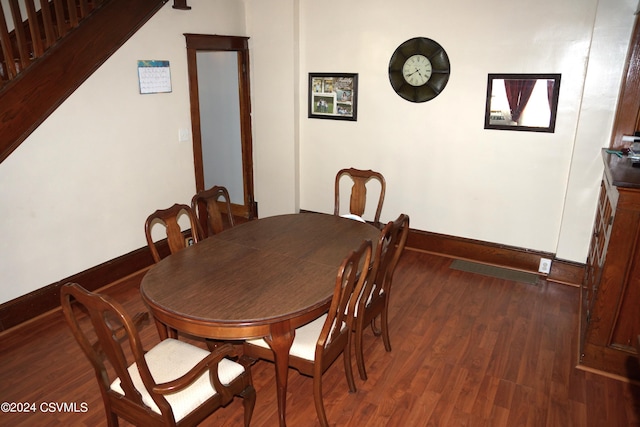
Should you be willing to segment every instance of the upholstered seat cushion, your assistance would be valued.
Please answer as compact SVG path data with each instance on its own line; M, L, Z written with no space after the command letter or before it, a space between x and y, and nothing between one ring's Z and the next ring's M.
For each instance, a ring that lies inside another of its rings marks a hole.
M327 313L314 320L300 327L295 330L295 336L289 354L298 357L311 361L315 361L315 349L322 329L327 318ZM270 348L266 341L263 339L256 339L252 340L247 340L248 344L254 345L266 348ZM342 328L346 327L343 321Z
M361 217L357 215L353 214L344 214L339 216L341 216L341 217L354 220L365 223L367 222Z
M165 339L144 355L150 371L156 383L160 384L166 382L174 380L185 374L199 362L210 354L208 351L175 339ZM182 419L216 393L210 382L208 370L190 386L182 391L165 396L173 411L176 422ZM218 365L219 378L222 384L228 384L244 372L244 366L224 358ZM143 402L159 415L159 409L144 386L135 362L127 369L134 385L141 395ZM118 377L111 385L111 389L120 394L125 395Z
M368 296L365 305L365 307L369 305L371 302L373 298L373 295L376 289L376 285L374 284L371 292ZM357 305L355 306L354 317L357 317L359 305ZM384 294L384 290L383 289L380 293L380 294Z
M378 286L374 284L371 291L370 295L368 297L367 301L365 305L369 305L369 304L372 300L374 294L375 294L377 287ZM380 294L384 294L384 290L382 290L381 289Z
M289 354L301 358L312 361L315 359L315 348L323 326L327 317L326 313L315 320L300 327L295 330L295 337L290 350ZM255 345L266 348L270 348L264 339L247 340L247 344Z

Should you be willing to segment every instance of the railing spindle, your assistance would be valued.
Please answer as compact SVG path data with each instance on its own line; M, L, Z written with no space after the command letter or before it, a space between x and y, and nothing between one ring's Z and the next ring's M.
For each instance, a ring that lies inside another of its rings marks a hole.
M16 43L18 51L20 64L20 69L25 69L28 67L30 60L30 56L22 18L18 0L10 0L10 7L14 24L14 31L16 38Z
M2 79L13 79L17 74L15 63L13 59L14 55L12 45L7 26L4 12L0 4L0 45L4 61L2 73Z
M70 28L74 28L78 26L78 14L77 5L78 7L76 0L67 0L68 20Z
M68 26L66 22L64 6L63 0L54 0L55 12L56 17L57 33L59 38L62 38L68 31Z
M56 41L57 37L54 26L54 22L53 17L51 11L51 4L49 0L40 0L42 19L44 28L45 38L45 49L47 49L53 45Z
M27 14L30 32L33 58L37 58L43 55L43 51L42 38L41 33L40 24L33 0L25 0L25 5L27 10Z
M85 18L89 13L89 7L88 0L79 0L79 4L80 16L81 19Z

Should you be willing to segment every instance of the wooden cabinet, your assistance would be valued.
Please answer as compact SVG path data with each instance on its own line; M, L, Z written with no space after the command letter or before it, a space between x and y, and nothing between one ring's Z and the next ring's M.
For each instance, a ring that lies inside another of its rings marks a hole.
M640 367L637 362L636 342L640 333L640 168L633 168L629 159L608 154L603 150L605 168L583 285L581 290L580 365L621 376L640 380Z
M634 135L635 132L640 131L640 14L636 14L634 28L630 42L618 102L610 146L616 149L620 149L630 145L622 140L624 135Z

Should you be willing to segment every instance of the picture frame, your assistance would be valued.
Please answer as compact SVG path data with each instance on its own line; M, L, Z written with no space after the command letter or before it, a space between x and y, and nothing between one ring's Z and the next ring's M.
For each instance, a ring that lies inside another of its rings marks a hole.
M553 133L555 129L560 88L561 74L488 74L484 129L543 132Z
M308 117L312 118L357 121L358 73L309 73L308 90Z

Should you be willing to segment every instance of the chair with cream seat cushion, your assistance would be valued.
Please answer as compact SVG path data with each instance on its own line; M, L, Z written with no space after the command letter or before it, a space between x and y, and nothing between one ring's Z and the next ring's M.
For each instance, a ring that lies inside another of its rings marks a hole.
M348 385L351 392L356 391L351 364L350 351L350 339L356 300L368 278L368 270L371 262L372 250L372 242L367 240L362 243L360 247L345 258L339 269L329 311L320 317L296 329L294 339L289 352L289 366L297 370L302 374L313 377L314 401L318 418L322 426L328 426L322 395L322 375L342 353L344 361L344 367ZM244 342L244 356L253 359L262 359L274 361L274 355L265 339L257 339Z
M224 186L214 186L206 190L201 191L194 195L191 202L191 206L197 217L203 233L201 237L205 238L221 232L227 228L233 227L235 223L228 191ZM223 217L224 213L226 216L226 221Z
M243 397L245 426L249 426L255 402L255 394L249 368L226 358L235 354L231 345L220 346L213 352L171 338L164 340L145 352L133 322L121 305L107 296L91 293L77 284L67 283L61 289L61 299L63 312L73 335L92 364L100 387L109 426L117 426L119 417L137 425L196 425L221 406L227 405L236 396Z
M373 220L374 225L380 226L380 217L386 190L386 184L384 176L381 173L370 170L362 170L354 168L341 169L336 175L335 184L334 215L338 215L365 222L363 218L367 202L367 186L370 181L378 181L379 185L379 195ZM349 177L353 182L350 195L349 214L340 214L340 186L343 177Z
M191 207L185 204L179 204L177 203L166 209L159 209L148 216L145 222L145 236L154 260L156 263L162 259L158 246L154 240L152 230L157 225L161 225L165 227L167 241L170 253L172 254L186 247L187 243L185 232L181 227L179 222L184 214L188 220L191 228L190 233L194 244L200 240L201 232L197 218Z
M389 301L393 274L404 249L409 231L409 215L402 214L394 221L390 221L382 230L378 239L373 258L373 264L370 274L375 278L366 282L355 310L354 330L355 338L355 352L359 373L362 380L367 380L363 354L363 338L364 330L370 323L373 333L377 336L381 335L387 352L391 351L388 322ZM375 321L380 316L380 329L376 328Z

